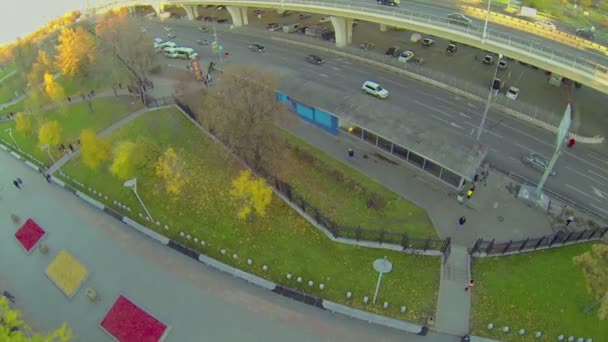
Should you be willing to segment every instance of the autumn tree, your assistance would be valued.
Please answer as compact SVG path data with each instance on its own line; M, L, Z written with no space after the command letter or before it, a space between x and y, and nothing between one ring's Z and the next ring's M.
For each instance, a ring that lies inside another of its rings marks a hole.
M21 313L18 311L11 308L6 296L0 296L0 341L13 342L41 341L58 342L67 342L71 340L73 335L72 331L64 322L61 327L53 332L45 335L32 332L32 330L21 318Z
M123 141L119 143L114 147L112 164L109 172L120 179L127 179L135 177L136 174L146 172L146 165L150 164L151 159L158 156L156 145L148 139L139 137L136 141Z
M581 267L586 278L587 286L588 290L595 298L599 307L597 315L600 320L605 320L608 316L608 244L596 244L592 246L591 250L573 258L574 262Z
M44 73L44 83L45 91L49 98L53 101L57 102L63 100L65 95L63 87L59 84L55 80L54 76L48 73Z
M292 123L295 117L277 100L275 91L278 87L278 79L274 74L251 67L243 66L226 67L219 84L220 92L209 91L204 101L202 112L206 114L202 119L207 126L217 132L221 139L226 143L255 171L263 169L276 173L283 163L283 158L287 152L284 134L277 125L287 125Z
M18 39L13 50L16 73L16 77L12 77L11 80L13 88L18 89L24 89L28 83L28 76L31 70L32 66L36 59L38 51L37 47L29 41L21 39Z
M187 165L184 159L178 155L173 147L168 147L159 157L156 162L154 168L156 176L162 179L166 193L172 196L176 196L181 194L184 187L189 181L189 176L187 173Z
M153 45L149 43L150 39L147 33L141 31L136 22L128 16L124 10L119 10L108 12L98 18L94 33L98 38L98 54L105 62L98 65L106 68L105 74L112 75L115 79L121 76L118 72L125 70L129 78L131 85L138 89L140 97L143 103L146 103L146 91L145 82L149 76L149 70L153 68L157 63L157 55L154 50Z
M62 29L58 39L56 62L60 72L67 77L87 77L89 66L95 61L95 44L90 34L79 26L74 29L68 28Z
M264 179L253 177L249 170L243 170L239 175L232 183L232 188L230 193L240 204L240 208L237 217L242 220L249 218L254 213L260 217L264 217L266 213L266 210L270 203L272 198L272 189L266 183Z
M30 135L32 131L32 126L31 117L30 117L26 115L22 112L18 112L15 117L15 123L17 132L18 132L24 135Z
M109 142L101 138L91 129L83 129L80 135L82 157L85 165L94 170L98 168L101 163L109 158L111 151L111 146Z
M47 144L50 146L54 146L59 145L61 141L62 129L58 121L54 120L45 123L40 126L38 133L38 142L40 147Z

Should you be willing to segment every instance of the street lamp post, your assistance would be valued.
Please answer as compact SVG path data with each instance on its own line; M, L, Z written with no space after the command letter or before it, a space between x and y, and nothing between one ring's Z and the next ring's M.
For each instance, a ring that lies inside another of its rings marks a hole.
M484 24L484 26L481 39L483 44L484 42L487 37L487 29L490 15L491 7L491 1L493 0L488 0L488 4L486 16Z
M12 133L12 128L9 128L5 129L5 132L8 132L9 135L15 144L15 146L20 150L18 151L22 151L22 150L19 146L17 142L13 136Z
M476 140L479 141L483 130L488 113L489 110L492 103L492 97L494 89L493 90L494 85L494 81L496 78L498 71L499 67L499 63L503 56L502 54L499 54L499 56L493 77L491 82L490 92L489 90L488 96L486 100L485 106L480 125L477 133Z
M138 200L142 206L144 210L150 219L152 220L152 216L151 215L147 209L139 195L138 196L136 185L137 187L137 180L138 179L134 178L130 180L125 181L123 185L126 187L130 187L133 191Z
M50 152L50 148L49 144L44 144L46 145L41 146L41 150L46 150L46 151L48 154L53 163L56 163L55 159L53 158L51 153Z

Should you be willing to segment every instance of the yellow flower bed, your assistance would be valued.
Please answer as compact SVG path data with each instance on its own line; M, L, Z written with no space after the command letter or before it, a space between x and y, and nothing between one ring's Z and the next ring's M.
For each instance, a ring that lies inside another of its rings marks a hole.
M67 297L71 298L80 287L88 275L88 271L86 267L80 263L81 262L65 250L61 250L52 262L47 266L46 273L49 278L58 288L62 290Z

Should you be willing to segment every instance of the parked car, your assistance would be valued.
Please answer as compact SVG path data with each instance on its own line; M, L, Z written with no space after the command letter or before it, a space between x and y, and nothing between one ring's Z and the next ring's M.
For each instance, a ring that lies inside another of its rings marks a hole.
M256 43L253 43L249 45L248 48L252 51L260 53L265 52L265 50L264 46L261 45Z
M281 29L281 25L277 23L269 23L267 26L267 30L272 31L277 31Z
M549 21L536 21L535 23L541 26L551 29L556 30L557 28L555 24Z
M173 29L169 26L165 26L164 29L166 31L170 31Z
M386 50L384 55L387 56L393 57L397 57L399 54L400 48L397 46L392 46Z
M388 97L389 96L389 92L378 84L378 83L371 81L367 81L362 85L362 89L361 87L363 93L375 96L375 97L383 99Z
M398 6L398 3L394 0L377 0L377 3L382 5L389 6Z
M155 49L159 47L159 45L163 43L164 42L163 39L159 38L154 38L153 41L153 46Z
M519 88L512 86L507 90L506 95L506 97L510 99L515 100L517 99L520 92Z
M371 42L367 41L360 43L360 49L363 50L370 50L374 48L375 46L375 44Z
M594 40L595 32L593 29L589 28L580 28L575 31L576 35L577 35L586 39L590 40Z
M330 17L321 17L319 20L320 24L321 23L331 22L331 21Z
M213 22L214 18L211 16L205 16L203 19L204 22Z
M433 39L429 38L426 38L422 40L421 45L427 47L429 47L434 44L435 41Z
M316 55L312 54L310 56L309 54L306 58L307 61L312 64L319 65L324 63L324 60L320 57Z
M508 68L508 63L504 60L500 59L502 60L499 60L498 64L498 68L503 70Z
M209 29L208 28L204 26L200 26L199 28L199 32L200 31L204 33L210 32L209 31Z
M416 57L414 57L411 61L410 63L418 65L423 65L425 62L426 61L422 58Z
M460 13L452 13L447 16L449 21L449 22L468 26L472 24L473 20Z
M493 65L494 63L494 57L490 55L485 55L482 61L483 64L489 65Z
M162 52L164 49L169 48L176 48L179 46L175 43L170 41L166 41L159 44L155 47L156 52Z
M398 57L398 61L404 63L406 63L413 59L415 54L414 51L410 50L406 50Z
M171 39L176 38L176 34L174 33L169 33L168 32L167 37Z
M531 153L521 159L522 163L536 170L544 173L547 168L549 163L548 162L544 157L536 153ZM550 176L555 176L556 174L553 170L550 174Z
M299 19L302 20L307 19L312 17L312 15L307 13L303 13L299 15Z
M220 24L223 24L228 22L228 19L224 18L220 18L219 20L218 18L216 22Z
M457 45L453 43L449 43L446 49L446 54L451 55L453 55L457 50Z

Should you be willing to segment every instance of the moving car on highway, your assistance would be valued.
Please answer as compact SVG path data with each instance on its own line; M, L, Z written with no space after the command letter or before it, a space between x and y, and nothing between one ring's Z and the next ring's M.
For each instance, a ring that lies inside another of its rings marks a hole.
M310 56L309 54L306 58L307 61L312 64L319 65L324 63L324 60L320 57L316 55L312 54Z
M421 45L427 47L429 47L434 44L435 41L433 39L429 38L426 38L422 40Z
M378 83L371 81L367 81L362 85L362 89L361 87L363 93L371 95L381 99L387 98L389 96L389 92L378 84Z
M414 51L410 50L406 50L398 57L398 61L404 63L406 63L413 59L415 54Z
M467 26L471 25L473 21L471 19L460 13L452 13L447 16L449 21L449 22L457 24L459 24Z
M536 170L544 173L547 168L549 163L548 162L544 157L536 153L531 153L531 154L521 158L522 163ZM553 170L550 174L550 176L555 176L556 174Z
M397 46L392 46L386 50L384 55L386 56L395 57L399 56L399 54L400 48Z
M536 25L537 24L547 28L555 30L557 29L556 25L549 21L536 21Z
M384 5L387 6L398 6L399 2L399 0L377 0L378 4Z
M277 31L281 29L281 25L277 23L269 23L266 28L270 31Z
M595 32L593 28L580 28L575 31L575 34L579 36L585 38L589 40L594 40Z
M519 88L512 86L507 90L506 95L506 97L510 99L515 100L517 99L520 92Z
M453 55L457 50L457 45L453 43L449 43L446 49L446 54L449 55Z
M261 45L256 43L253 43L248 46L248 47L250 50L258 53L262 53L266 51L265 50L264 46Z

